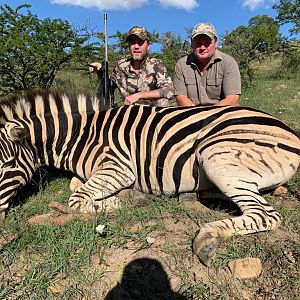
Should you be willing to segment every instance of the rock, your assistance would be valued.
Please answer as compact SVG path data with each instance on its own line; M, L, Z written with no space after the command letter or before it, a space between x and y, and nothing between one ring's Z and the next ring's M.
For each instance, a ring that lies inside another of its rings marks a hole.
M248 257L250 258L239 259L231 261L228 264L229 269L232 274L235 278L242 279L246 279L258 277L261 274L262 268L261 260L258 258L254 258Z
M294 258L292 251L291 253L291 251L287 252L289 251L284 251L284 254L290 263L295 264L296 262L295 256Z
M275 196L280 196L284 195L288 193L288 189L286 187L282 186L279 186L273 190L272 195Z
M253 293L252 293L249 291L241 291L241 295L243 300L251 300L255 299Z
M176 276L174 276L170 278L169 281L170 287L173 292L178 292L180 290L182 283L180 277Z
M218 275L220 279L222 279L224 281L230 280L228 279L231 277L231 273L229 269L230 268L224 268L226 269L222 269L220 270Z
M74 219L78 218L79 215L71 214L66 214L68 215L63 214L61 215L54 216L54 218L50 221L56 224L61 225L65 224L65 223Z
M50 222L53 218L53 213L48 213L46 214L36 215L32 217L26 222L29 222L27 223L31 225L38 224L45 224Z
M6 235L1 237L0 240L0 247L2 247L8 244L14 240L18 238L18 234L15 234L11 235Z
M50 291L55 294L63 294L71 285L71 283L69 279L67 278L61 278L63 279L59 279L54 282L51 283L48 287L48 292L50 292Z
M206 210L210 210L206 207L198 200L197 195L196 193L183 193L178 196L179 203L182 207L193 210L197 210L201 211Z
M179 202L188 201L197 201L197 193L193 192L195 193L185 193L179 194L179 197L178 195Z
M65 290L65 287L64 287L57 285L52 285L48 287L48 292L51 291L52 293L59 294L63 294Z
M70 214L74 213L74 210L73 210L69 207L61 203L54 201L52 201L48 204L49 208L50 208L61 213L65 213L69 214L70 212Z
M64 214L50 213L46 213L48 214L43 214L34 216L30 218L27 222L31 225L36 225L53 224L62 225L69 221L76 219L85 220L87 220L92 218L95 216L88 214Z
M61 189L55 192L57 193L54 194L59 195L63 195L64 194L64 190Z
M93 254L90 258L90 261L93 266L97 268L99 268L101 264L102 257L100 253L96 252L98 253Z

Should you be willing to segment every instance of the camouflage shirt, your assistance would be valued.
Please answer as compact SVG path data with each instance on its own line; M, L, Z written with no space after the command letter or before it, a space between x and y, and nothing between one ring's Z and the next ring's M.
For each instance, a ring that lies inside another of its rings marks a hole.
M141 67L141 71L139 73L135 73L131 68L131 58L127 58L119 60L112 73L111 78L116 84L119 89L122 96L124 98L129 95L139 92L144 91L149 91L159 89L161 98L155 101L149 100L145 100L141 99L136 103L154 106L168 106L168 100L172 98L174 90L173 83L170 76L168 74L165 66L162 61L155 58L146 57Z

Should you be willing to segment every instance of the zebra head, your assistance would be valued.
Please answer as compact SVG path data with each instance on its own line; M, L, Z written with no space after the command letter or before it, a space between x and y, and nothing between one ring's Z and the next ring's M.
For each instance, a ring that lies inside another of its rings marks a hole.
M26 140L27 132L26 128L21 124L17 122L7 122L3 125L2 123L0 130L0 218L5 218L5 213L11 203L12 198L20 187L24 186L31 178L33 174L35 161L33 152L29 145L28 141Z

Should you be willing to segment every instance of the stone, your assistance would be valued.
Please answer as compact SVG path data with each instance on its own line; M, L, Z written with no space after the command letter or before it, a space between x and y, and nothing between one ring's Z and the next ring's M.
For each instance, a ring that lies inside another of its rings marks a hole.
M53 214L52 213L48 213L46 214L36 215L32 217L27 221L29 225L34 225L39 224L37 225L49 223L53 218Z
M255 258L249 257L250 258L239 259L228 262L228 266L230 271L235 278L242 279L256 278L257 277L261 274L262 270L262 266L261 261L259 258Z
M67 278L61 278L63 279L58 279L51 283L48 287L48 292L50 292L50 291L55 294L63 294L71 285L71 283L69 279Z
M169 281L170 287L173 292L178 292L180 290L182 283L180 277L176 276L174 276L170 278Z
M13 234L11 235L5 235L0 237L0 247L2 247L8 244L14 240L18 238L18 234Z
M185 193L179 194L178 198L179 200L179 202L190 201L195 201L199 200L197 198L197 193L193 192L194 193Z
M45 213L47 214L36 215L30 218L27 222L31 225L37 225L54 224L61 225L65 224L65 223L75 219L86 220L93 218L95 216L88 214L65 214L49 213Z
M286 187L282 186L279 186L273 190L272 195L275 196L280 196L284 195L288 193L288 189Z
M69 207L61 203L54 201L52 201L48 204L49 208L50 208L60 213L64 213L69 214L70 212L70 214L74 213L74 210L73 210Z

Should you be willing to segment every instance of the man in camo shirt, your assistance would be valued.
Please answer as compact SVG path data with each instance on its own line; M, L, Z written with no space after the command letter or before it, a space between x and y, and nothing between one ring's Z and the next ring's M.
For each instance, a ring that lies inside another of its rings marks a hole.
M174 87L171 78L168 74L165 66L162 61L155 58L148 57L148 53L150 49L151 45L150 35L144 27L140 26L135 26L129 30L126 40L128 43L131 56L130 58L125 58L118 61L112 73L111 78L119 89L124 101L125 105L136 104L155 106L169 106L169 101L173 96ZM92 63L88 70L91 72L95 72L99 75L102 67L100 63Z

